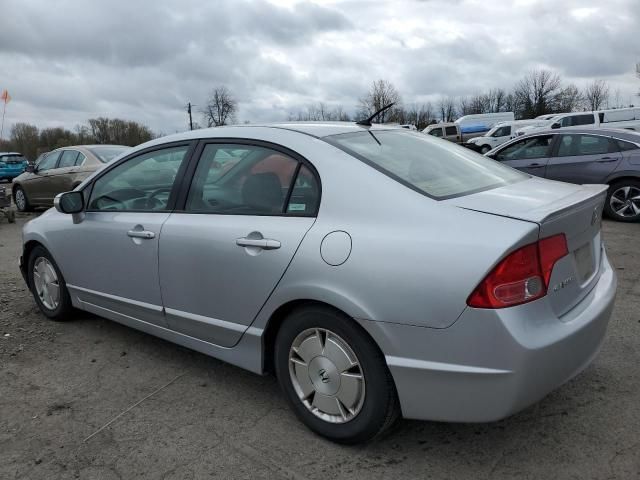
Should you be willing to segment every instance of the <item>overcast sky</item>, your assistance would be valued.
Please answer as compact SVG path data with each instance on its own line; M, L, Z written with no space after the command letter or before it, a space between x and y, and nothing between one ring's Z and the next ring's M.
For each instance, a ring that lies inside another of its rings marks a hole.
M8 89L13 99L7 108L7 125L22 120L42 127L62 125L70 128L95 116L119 117L143 122L157 132L170 133L187 129L185 106L188 101L202 106L213 85L226 85L239 101L238 121L285 121L289 113L317 101L343 106L347 112L355 111L358 99L366 92L372 80L384 77L397 87L405 104L436 99L440 95L462 96L494 87L509 88L530 69L538 67L554 68L566 80L582 86L594 78L605 78L624 103L640 103L637 93L640 83L635 74L635 63L640 61L640 0L319 0L312 2L292 0L179 0L120 0L98 1L3 0L0 33L0 89Z

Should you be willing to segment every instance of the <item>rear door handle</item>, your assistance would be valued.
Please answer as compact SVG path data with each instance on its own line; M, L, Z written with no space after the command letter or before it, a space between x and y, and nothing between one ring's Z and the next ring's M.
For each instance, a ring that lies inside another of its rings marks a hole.
M612 162L616 160L616 158L608 157L603 157L597 161L599 162L597 163L607 163Z
M281 247L281 243L279 241L271 239L253 239L244 237L236 239L236 245L244 247L255 247L267 250L279 249Z
M528 168L537 168L544 167L544 164L534 163L527 165Z
M151 231L141 230L129 230L127 233L128 236L133 238L152 239L155 237L155 233Z

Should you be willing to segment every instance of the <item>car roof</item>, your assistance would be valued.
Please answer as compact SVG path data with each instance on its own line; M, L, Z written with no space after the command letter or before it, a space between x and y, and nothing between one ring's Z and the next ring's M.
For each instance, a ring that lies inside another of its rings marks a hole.
M565 129L559 128L561 129L549 129L541 131L537 131L525 136L528 137L544 134L582 134L603 135L640 144L640 132L632 131L632 130L608 128L575 128ZM515 138L524 138L524 136Z
M22 156L22 154L18 152L0 152L0 155L5 156L7 155Z

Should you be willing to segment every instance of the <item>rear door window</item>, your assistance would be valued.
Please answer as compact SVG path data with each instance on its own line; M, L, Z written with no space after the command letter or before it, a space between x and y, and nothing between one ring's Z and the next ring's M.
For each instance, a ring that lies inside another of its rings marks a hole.
M65 168L75 166L77 157L79 152L72 150L63 150L58 166L58 168Z
M573 156L578 156L595 155L615 152L617 149L616 145L607 137L587 135L581 135L576 134L572 135L562 135L559 144L556 156L560 157Z
M447 136L456 136L457 134L457 128L453 126L448 126L450 127L446 127L445 132Z
M307 166L290 156L275 150L260 146L221 144L207 144L201 156L189 192L185 208L186 212L244 215L315 215L319 198L319 187L316 179Z

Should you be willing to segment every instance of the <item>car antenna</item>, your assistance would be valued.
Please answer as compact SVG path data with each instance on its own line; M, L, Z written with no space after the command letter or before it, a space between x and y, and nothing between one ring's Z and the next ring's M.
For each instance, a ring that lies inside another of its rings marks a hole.
M358 121L356 124L364 126L372 126L372 120L380 114L395 105L395 101L378 110L372 115L366 119Z

